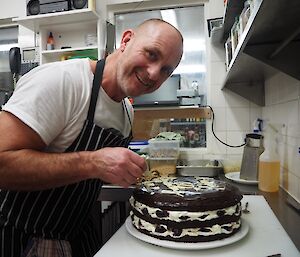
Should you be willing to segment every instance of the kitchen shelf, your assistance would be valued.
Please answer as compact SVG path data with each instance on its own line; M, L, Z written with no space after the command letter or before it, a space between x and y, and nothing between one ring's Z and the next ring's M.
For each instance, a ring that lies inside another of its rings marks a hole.
M75 55L85 55L84 51L88 51L88 55L93 56L97 59L100 55L100 51L99 47L100 43L100 17L97 12L96 13L92 7L82 9L51 13L28 16L14 19L17 23L35 32L39 32L40 60L40 64L58 61L66 59L70 56ZM47 41L50 31L53 35L54 39L54 50L46 50ZM87 42L87 37L95 39L91 42Z
M88 46L86 47L80 47L61 49L49 50L45 50L41 51L41 54L43 62L44 63L57 61L63 59L62 57L65 56L85 56L92 57L97 59L98 57L98 47L96 46Z
M243 51L247 44L253 32L255 24L254 22L257 16L263 1L261 0L255 7L246 25L244 30L239 39L239 41L233 54L232 59L228 67L228 69L223 86L224 87L238 94L256 104L262 106L265 104L264 97L265 94L264 89L264 76L262 73L266 68L261 67L262 64L258 64L256 60L252 59L244 54ZM225 37L229 36L230 29L226 29L228 34ZM239 7L234 9L241 11ZM225 28L224 30L224 36L225 34Z
M135 119L139 119L143 120L150 119L179 118L201 118L210 119L211 117L211 112L210 108L206 107L199 107L197 106L193 107L189 107L182 106L178 107L163 107L155 108L157 107L147 108L134 108L134 113Z
M98 49L98 46L89 46L85 47L81 47L69 48L61 49L47 50L43 50L41 53L45 55L49 54L51 55L56 53L60 54L72 52L77 51L82 51L89 50Z
M72 23L74 22L79 23L83 21L94 21L100 18L99 14L95 11L93 9L87 8L83 8L85 9L81 9L59 12L51 13L35 15L27 16L25 17L15 18L12 20L23 26L33 31L38 31L40 26L47 26L52 25Z
M254 103L261 106L265 106L265 99L264 82L267 77L279 70L299 80L300 80L300 39L299 35L300 13L300 0L290 0L288 5L285 0L256 0L256 5L242 34L239 39L239 42L235 50L224 81L223 87L236 93ZM223 43L229 36L231 27L235 17L239 15L243 7L235 5L241 1L228 0L224 16L223 28L224 34L219 43Z

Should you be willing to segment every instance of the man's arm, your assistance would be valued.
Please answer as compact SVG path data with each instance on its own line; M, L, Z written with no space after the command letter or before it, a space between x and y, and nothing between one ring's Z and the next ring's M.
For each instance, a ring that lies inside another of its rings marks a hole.
M104 148L97 151L89 151L69 153L47 153L42 151L46 146L40 136L33 130L16 117L8 112L0 112L0 188L12 190L41 190L78 182L82 180L93 178L99 178L106 182L117 184L125 187L135 182L136 178L140 177L146 167L144 159L126 148Z

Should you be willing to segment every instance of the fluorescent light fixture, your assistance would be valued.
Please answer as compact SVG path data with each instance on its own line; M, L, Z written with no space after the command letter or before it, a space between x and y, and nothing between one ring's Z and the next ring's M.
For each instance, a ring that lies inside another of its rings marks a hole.
M0 44L0 51L8 51L13 47L18 47L18 44L16 43L12 43L14 44Z
M205 40L197 39L184 39L183 46L183 47L184 52L190 52L201 51L206 51Z
M167 22L174 26L174 27L178 29L178 27L175 11L171 9L166 9L168 10L163 10L159 11L161 12L162 19Z
M205 65L180 65L174 70L173 74L183 74L200 73L206 73L206 69Z

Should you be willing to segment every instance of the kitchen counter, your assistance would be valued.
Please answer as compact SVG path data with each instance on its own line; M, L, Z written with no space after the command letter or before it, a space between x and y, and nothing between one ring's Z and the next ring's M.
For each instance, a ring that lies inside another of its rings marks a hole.
M249 230L246 236L231 244L216 248L195 250L185 249L176 249L164 247L160 247L143 241L133 236L128 233L124 224L102 248L98 252L94 257L111 256L116 256L121 255L124 257L132 257L138 253L140 256L147 257L159 256L160 257L189 256L234 257L263 257L272 256L279 253L283 257L299 257L300 253L295 246L270 208L264 197L257 195L245 195L242 200L243 207L247 201L249 204L249 209L250 213L243 215L244 226L249 225Z
M224 180L238 187L244 195L263 195L269 205L279 221L299 251L300 251L300 239L299 235L300 221L300 213L293 207L287 202L290 198L288 194L282 189L275 193L268 193L259 191L256 185L252 185L238 184L233 182L226 179L224 175L221 175L219 179ZM109 201L127 201L131 194L134 187L122 188L118 186L105 184L103 187L100 195L98 200Z

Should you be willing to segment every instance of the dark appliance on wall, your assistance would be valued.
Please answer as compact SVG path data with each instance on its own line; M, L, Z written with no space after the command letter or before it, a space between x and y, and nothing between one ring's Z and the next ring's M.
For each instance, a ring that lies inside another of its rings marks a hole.
M19 47L12 47L9 51L9 62L11 73L14 75L18 75L20 73L21 61L21 51Z
M160 88L155 91L151 93L142 95L137 97L133 97L133 106L135 107L160 106L178 106L179 104L179 100L177 96L177 90L180 89L180 76L179 74L175 74L170 77L162 84Z
M114 52L115 48L115 43L116 39L115 34L116 34L115 29L115 25L111 24L110 22L106 21L106 43L105 54L106 56Z
M10 69L13 76L17 79L21 75L23 75L39 65L39 47L28 47L24 48L14 47L10 49L9 56Z
M20 74L21 64L21 52L19 47L14 47L9 50L9 63L12 76L13 80L13 87L14 89L17 82Z
M12 47L9 51L9 64L10 72L1 72L0 75L0 86L1 84L0 93L0 110L2 109L2 105L4 105L9 99L13 92L15 85L16 84L19 77L21 64L21 57L20 48L16 47Z
M92 7L89 5L92 5L92 1L88 0L70 0L70 3L71 9L80 9Z
M9 51L9 64L10 72L0 73L0 85L9 85L4 88L0 88L0 109L1 111L1 106L5 104L8 100L12 94L19 78L23 75L39 65L39 47L29 47L25 48L13 47Z
M38 66L39 66L40 62L39 53L39 47L28 47L24 48L21 48L21 60L20 75L24 75L25 74L34 68Z
M26 2L27 16L41 14L66 11L77 9L92 8L94 8L95 4L95 0L26 0Z

